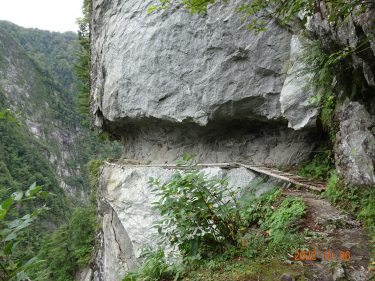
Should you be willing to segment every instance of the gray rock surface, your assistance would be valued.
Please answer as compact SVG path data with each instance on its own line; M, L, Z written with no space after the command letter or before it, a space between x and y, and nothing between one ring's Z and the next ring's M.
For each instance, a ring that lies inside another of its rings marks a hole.
M95 263L99 265L96 269L94 280L116 281L120 280L128 270L136 267L140 258L142 248L146 246L155 249L159 248L157 230L152 227L154 222L160 218L156 210L151 209L151 203L157 199L156 195L150 191L148 181L150 177L159 178L161 182L165 182L175 171L175 170L156 167L129 167L118 165L106 165L102 170L100 184L100 194L101 201L99 210L102 218L102 238L103 243L99 246L99 251ZM238 168L227 170L216 168L204 168L203 171L210 176L220 177L227 176L229 179L229 188L234 188L238 187L247 188L253 188L249 185L255 178L255 174L243 168ZM169 259L174 259L178 258L177 251L166 246Z
M84 268L80 270L76 276L75 280L82 281L91 281L93 277L93 272L91 268Z
M153 1L138 1L134 0L117 2L104 0L94 0L94 7L92 39L92 89L91 108L96 125L105 129L112 123L124 128L129 122L141 123L153 118L174 123L193 123L203 126L210 122L236 120L260 120L268 122L290 122L291 127L299 129L312 123L314 113L306 103L299 103L307 98L300 81L284 91L284 109L280 105L280 94L285 84L286 72L289 65L291 38L290 32L272 23L266 31L257 35L248 29L235 10L240 1L235 1L211 6L207 15L192 15L182 9L174 9L161 13L147 14L146 9ZM294 106L298 103L298 113ZM295 96L290 94L296 89Z
M293 34L291 41L290 54L290 63L286 78L280 96L281 112L288 120L288 126L296 130L306 127L311 127L315 126L318 112L317 108L312 105L311 99L314 95L314 92L312 88L312 74L307 72L307 67L303 62L306 50L304 44L308 45L308 42L302 42L301 38Z
M291 129L283 129L276 127L269 127L264 123L262 128L259 124L252 122L248 124L237 124L233 127L221 127L203 128L198 126L164 127L162 123L155 122L154 125L149 125L135 128L122 138L125 144L124 151L127 158L136 159L143 159L153 163L163 163L167 162L171 163L180 157L184 153L195 155L198 160L203 163L228 162L240 161L238 162L262 164L274 166L290 166L301 162L305 160L309 157L310 152L314 147L314 141L308 132L297 132Z
M336 169L338 173L344 180L346 184L356 186L371 186L375 185L375 174L374 170L375 156L375 138L369 129L375 125L370 115L363 106L357 102L350 102L346 101L337 111L337 117L339 124L339 132L337 133L335 147L335 157Z
M329 8L326 7L324 1L320 1L320 6L315 15L310 18L306 26L307 30L313 33L318 38L322 45L323 49L328 50L330 53L345 49L348 50L357 50L351 55L352 61L351 60L352 66L358 72L362 72L363 75L367 82L367 85L375 89L375 33L373 20L375 16L375 3L367 2L365 11L358 12L358 10L353 12L344 22L340 22L337 24L328 21L329 13Z

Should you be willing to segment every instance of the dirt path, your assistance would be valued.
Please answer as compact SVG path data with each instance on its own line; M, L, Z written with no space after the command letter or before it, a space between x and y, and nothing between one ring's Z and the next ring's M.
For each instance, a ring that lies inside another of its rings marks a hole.
M301 260L293 262L302 263L306 268L306 275L310 280L329 281L349 280L354 281L375 280L374 273L369 271L368 268L370 261L372 246L366 233L362 228L360 223L352 218L351 216L338 210L325 200L314 194L301 190L284 189L284 194L303 198L307 206L307 213L304 222L304 226L310 230L311 234L309 245L309 251L301 251L293 257Z

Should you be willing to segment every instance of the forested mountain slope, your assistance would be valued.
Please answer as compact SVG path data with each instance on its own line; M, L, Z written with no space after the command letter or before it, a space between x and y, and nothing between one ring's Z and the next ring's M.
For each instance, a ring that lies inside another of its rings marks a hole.
M22 28L8 22L0 21L0 111L8 111L19 121L0 119L0 200L4 200L15 191L26 190L34 181L50 194L45 201L39 200L18 207L12 215L18 217L30 212L45 204L49 209L41 214L40 219L25 231L16 259L26 261L40 252L41 258L51 257L48 264L37 270L44 271L35 275L41 280L57 280L54 270L50 268L54 261L53 258L59 256L59 262L64 262L65 255L60 251L58 256L53 250L69 238L58 236L69 226L62 226L71 223L71 216L82 215L89 221L88 215L95 215L95 211L82 208L75 212L76 208L87 205L90 192L87 164L90 159L99 158L103 155L119 155L120 149L115 145L110 145L105 141L100 142L94 133L82 125L85 117L79 114L76 109L76 99L78 83L75 77L74 69L80 47L75 33L61 33ZM63 274L68 274L60 280L68 280L73 277L79 258L69 257L70 263L66 262ZM44 240L54 231L53 237L60 237L55 246L50 240ZM76 233L80 238L81 233L71 227L69 234L70 240ZM88 236L88 250L80 256L87 257L93 240Z

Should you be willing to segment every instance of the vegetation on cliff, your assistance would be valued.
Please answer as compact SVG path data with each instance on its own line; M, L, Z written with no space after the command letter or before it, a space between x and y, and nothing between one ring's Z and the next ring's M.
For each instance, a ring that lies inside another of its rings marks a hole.
M84 119L76 109L77 91L82 90L78 79L83 79L81 83L88 85L87 77L74 74L74 65L81 62L82 56L78 56L80 46L74 33L61 33L22 28L8 22L0 21L0 28L0 114L0 203L15 193L26 192L26 188L34 182L50 194L46 198L24 202L11 210L12 219L22 218L27 214L32 214L44 204L48 210L41 213L35 221L22 231L22 238L10 257L0 256L8 259L14 270L21 269L21 265L35 257L42 261L48 260L26 270L33 280L73 280L77 270L82 267L87 266L91 258L96 228L96 213L93 201L87 164L91 158L119 157L122 148L117 144L99 140L96 134L81 125ZM83 66L88 74L88 68ZM4 280L10 280L8 275Z
M303 234L298 234L300 220L304 216L306 207L302 199L291 196L284 196L279 188L274 188L258 197L253 192L257 189L253 186L246 189L229 189L227 179L223 178L212 178L196 169L189 161L190 166L189 170L175 173L168 182L161 184L153 178L150 182L158 196L159 200L154 203L154 207L161 213L161 220L154 225L159 231L161 245L168 245L177 248L182 256L182 263L170 263L162 250L146 253L144 263L137 271L129 273L123 281L138 280L192 280L213 280L211 270L218 267L229 267L216 275L217 280L223 280L224 276L230 280L243 280L247 278L251 278L255 275L252 271L257 264L259 270L263 267L258 265L263 261L272 258L284 260L286 253L295 251L305 243ZM283 274L284 266L280 268L272 274ZM244 262L236 265L231 263L236 258ZM238 269L229 270L231 264ZM297 268L292 267L288 270L293 272Z

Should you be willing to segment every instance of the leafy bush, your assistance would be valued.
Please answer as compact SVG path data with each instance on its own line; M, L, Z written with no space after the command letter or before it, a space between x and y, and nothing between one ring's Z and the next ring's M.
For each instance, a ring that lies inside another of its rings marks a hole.
M273 189L269 191L264 193L260 196L256 197L254 193L250 192L244 195L239 201L240 206L239 210L241 217L247 220L247 226L250 227L255 226L259 226L259 222L263 221L265 217L269 217L274 211L276 204L280 199L281 195L281 189L277 188L273 188Z
M242 244L246 245L245 255L249 256L253 256L260 252L267 253L275 250L280 251L287 250L296 246L301 242L297 234L295 234L299 222L305 213L305 205L302 199L291 197L283 198L281 189L275 188L257 197L250 193L239 200L241 215L243 219L247 218L249 228L246 233L242 238Z
M158 180L151 179L150 184L154 186L154 191L158 192L160 200L154 203L154 207L159 210L163 220L156 223L159 233L170 243L177 246L183 255L188 256L193 256L199 254L199 249L203 245L209 249L213 249L222 248L223 245L228 244L235 245L242 223L236 199L236 192L228 190L228 183L227 179L215 178L210 178L205 174L197 170L190 166L186 171L182 172L178 171L172 176L171 180L162 185Z
M153 206L161 213L161 220L155 223L161 238L161 247L167 243L178 248L182 254L183 259L181 264L169 264L166 260L162 250L147 253L143 265L137 270L128 273L123 281L166 280L185 278L202 266L213 268L218 264L222 264L233 259L252 259L256 257L264 258L277 255L284 256L286 251L294 250L302 242L302 236L297 234L298 224L305 213L305 205L302 199L283 196L281 189L276 188L264 193L260 196L256 196L256 190L253 183L248 191L242 190L241 198L237 199L238 191L228 187L228 180L224 178L210 177L203 172L198 170L190 158L186 158L177 164L184 164L184 170L178 171L166 182L162 184L157 179L150 179L150 183L159 197Z
M31 214L26 214L21 217L15 217L11 210L15 208L13 207L21 208L21 205L30 200L35 199L38 197L45 198L48 194L47 192L43 191L41 186L37 186L34 182L26 192L19 191L14 193L8 198L1 202L0 207L0 225L1 229L0 234L0 280L24 280L29 278L27 273L43 261L37 259L37 257L33 257L26 261L24 261L16 254L17 247L20 243L23 230L31 225L31 224L45 208L43 207L35 209Z
M294 234L295 228L305 211L305 205L302 200L292 197L283 198L280 189L275 188L257 197L254 192L250 192L238 199L236 198L237 192L229 189L227 178L211 178L190 166L188 170L174 174L168 182L162 185L155 179L150 180L160 198L153 206L160 211L161 220L156 223L159 233L163 239L162 242L177 246L183 255L185 261L189 261L189 256L196 256L200 258L209 258L220 253L227 252L229 248L236 249L241 248L244 242L247 246L247 255L254 255L260 247L268 243L276 246L285 244L282 248L284 249L299 242Z
M319 180L325 180L328 178L333 167L333 158L332 151L323 147L317 149L322 151L321 152L315 155L312 160L301 168L298 172L299 175L310 179Z
M290 243L292 239L297 238L292 234L298 225L298 223L301 218L305 213L305 204L303 200L299 198L293 197L289 197L283 200L276 210L261 223L261 228L267 230L270 237L269 239L273 245L281 246L282 248L286 248L285 245L286 239Z

